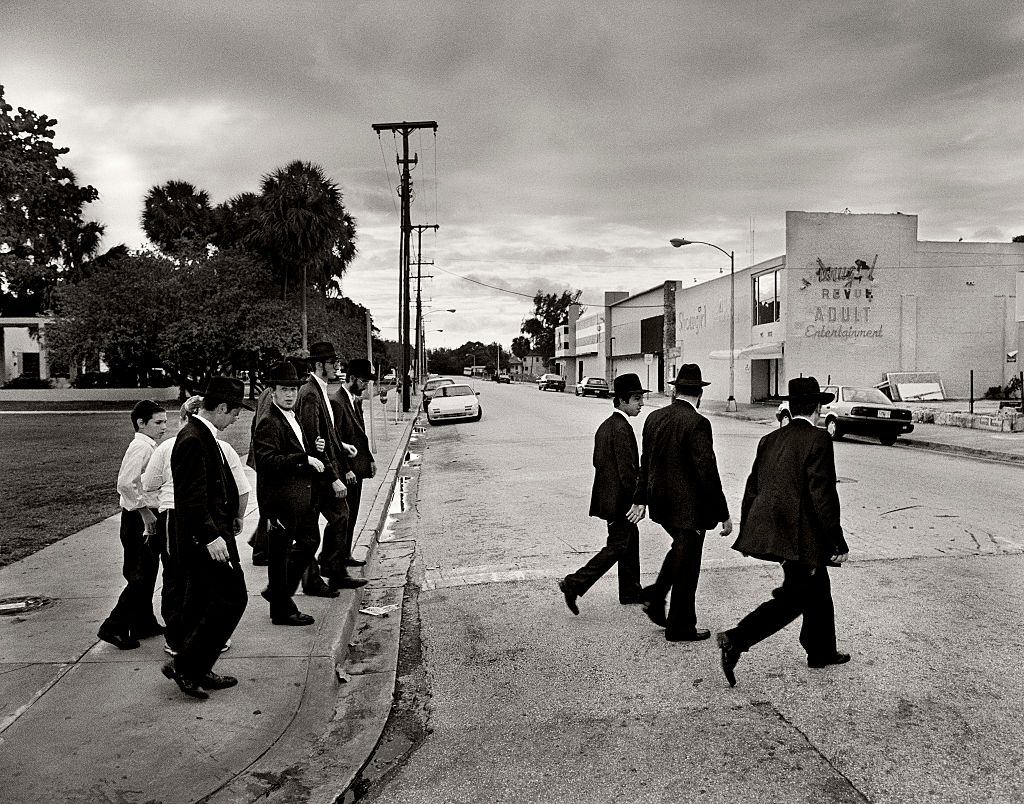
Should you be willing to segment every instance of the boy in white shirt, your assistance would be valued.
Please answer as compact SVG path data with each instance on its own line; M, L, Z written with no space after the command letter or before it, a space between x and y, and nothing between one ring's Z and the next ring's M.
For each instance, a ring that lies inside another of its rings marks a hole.
M163 634L164 630L156 619L153 609L153 596L159 563L159 546L149 540L155 534L157 502L154 495L143 492L142 476L157 443L166 432L167 419L165 409L152 400L141 400L130 413L135 435L123 458L117 480L117 487L121 509L120 538L124 551L123 574L127 583L115 606L98 630L97 636L123 650L138 648L140 639Z

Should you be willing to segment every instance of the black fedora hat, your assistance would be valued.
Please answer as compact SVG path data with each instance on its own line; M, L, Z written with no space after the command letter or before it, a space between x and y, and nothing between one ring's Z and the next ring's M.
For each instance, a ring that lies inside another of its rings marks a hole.
M331 342L324 341L312 343L309 348L309 361L311 364L319 362L334 362L337 358L337 354L334 346Z
M347 365L346 372L349 377L354 376L361 379L368 380L372 379L374 375L373 367L370 361L364 358L357 358L349 361Z
M827 404L833 401L836 396L832 393L821 392L819 384L816 378L812 376L793 378L788 381L788 395L780 398L786 400L814 400L821 404Z
M683 364L680 368L674 381L674 385L678 387L705 387L711 383L703 381L700 367L696 364Z
M627 373L615 377L613 383L613 390L614 396L622 398L638 393L642 394L649 393L649 389L643 388L640 380L637 374L633 373Z
M278 363L271 370L267 378L267 384L271 386L285 386L296 387L304 384L304 379L300 378L293 363L286 360Z
M239 407L249 410L253 410L253 406L245 397L245 387L242 381L234 378L223 376L211 376L204 394L205 399L219 403L223 402L228 405L229 410Z

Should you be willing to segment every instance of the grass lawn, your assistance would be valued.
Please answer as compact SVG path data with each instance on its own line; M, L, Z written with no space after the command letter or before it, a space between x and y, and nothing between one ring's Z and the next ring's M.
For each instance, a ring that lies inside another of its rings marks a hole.
M0 567L14 562L117 512L116 478L122 456L133 434L127 409L119 412L14 414L0 415L0 477L4 477L4 492L0 497ZM243 411L237 422L221 435L242 455L248 450L251 413ZM172 437L176 429L177 413L174 409L169 417L172 421L166 437Z

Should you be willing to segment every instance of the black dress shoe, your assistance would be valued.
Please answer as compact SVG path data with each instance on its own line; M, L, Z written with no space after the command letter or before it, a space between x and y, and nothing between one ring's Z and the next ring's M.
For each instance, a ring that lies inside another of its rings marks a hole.
M678 633L666 630L665 635L666 640L672 642L701 641L710 638L710 631L706 629L694 629L690 631Z
M734 671L742 652L732 642L728 632L721 632L717 634L717 641L721 651L721 667L730 687L735 687L736 680Z
M166 663L162 668L163 675L176 683L182 692L190 696L201 700L209 697L207 693L200 688L199 682L194 679L182 677L171 663Z
M640 597L631 597L623 598L619 597L619 603L622 605L638 605L644 602Z
M271 601L271 596L270 592L269 587L265 587L260 593L263 598L269 602Z
M667 620L665 610L665 601L663 600L648 600L642 604L642 609L646 616L656 625L664 628L667 624Z
M562 592L567 608L575 615L579 615L579 610L576 601L578 596L569 586L564 579L558 581L558 587Z
M333 592L333 596L337 596L340 589L355 589L363 587L368 583L368 579L355 578L347 576L339 579L333 579L329 581L328 588Z
M345 566L352 567L360 567L365 566L367 562L363 560L359 560L354 558L349 558L344 561Z
M307 614L297 611L285 617L272 618L273 625L294 626L305 626L313 624L315 621L313 617Z
M339 591L327 585L322 586L308 590L303 590L303 593L307 596L334 598L339 596Z
M114 645L122 650L128 650L140 647L140 643L137 639L101 627L97 633L98 638L109 643Z
M225 689L237 685L238 679L232 676L225 675L223 676L216 674L211 671L197 681L198 685L204 689L209 690L216 690Z
M844 664L851 660L851 655L846 653L837 652L832 655L825 657L817 657L813 658L809 656L807 662L809 668L820 669L832 665Z

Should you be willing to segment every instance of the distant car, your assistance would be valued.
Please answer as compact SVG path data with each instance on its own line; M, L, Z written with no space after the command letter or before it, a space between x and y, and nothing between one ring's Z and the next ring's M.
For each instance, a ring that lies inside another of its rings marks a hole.
M836 395L835 401L821 407L820 425L826 429L833 440L838 440L846 434L873 435L884 445L893 445L899 436L913 431L912 411L895 405L878 389L869 387L835 386L829 385L821 390ZM776 416L782 426L789 424L792 418L787 400L778 407Z
M438 388L449 385L455 384L455 380L448 378L433 378L427 380L424 384L421 392L422 396L424 410L426 410L430 400Z
M497 383L500 384L502 383L509 384L511 383L511 379L509 374L505 373L498 373L495 378Z
M605 398L609 396L609 386L607 380L601 377L585 377L575 387L575 395L580 396L594 395L595 396Z
M392 371L382 377L381 382L384 383L396 383L396 372Z
M565 390L566 385L565 378L559 375L549 373L541 376L538 381L538 389L541 391L552 389L560 392Z
M478 398L478 393L469 384L453 383L436 388L427 408L427 418L430 425L435 425L439 422L452 420L467 419L479 421L482 417L482 410Z

